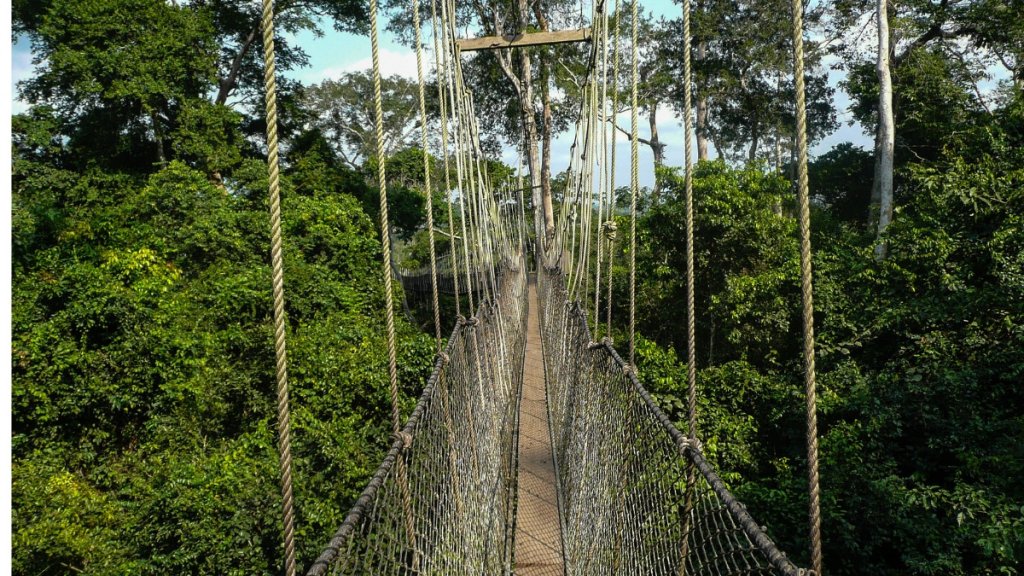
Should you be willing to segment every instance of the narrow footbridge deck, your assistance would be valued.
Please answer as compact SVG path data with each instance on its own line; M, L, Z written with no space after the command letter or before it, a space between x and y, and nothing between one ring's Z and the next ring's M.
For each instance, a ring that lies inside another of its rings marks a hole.
M539 321L538 302L535 282L529 282L528 298L527 334L519 421L517 515L515 534L514 572L522 576L560 576L564 573L556 478L548 417L544 366Z

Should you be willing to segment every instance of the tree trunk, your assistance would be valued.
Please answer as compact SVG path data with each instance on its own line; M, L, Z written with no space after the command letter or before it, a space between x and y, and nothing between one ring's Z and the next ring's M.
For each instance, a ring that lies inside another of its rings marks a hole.
M551 147L553 127L553 121L550 92L551 86L549 64L543 57L540 61L542 89L543 155L541 161L541 184L545 221L545 234L548 241L554 238L554 221L551 182ZM547 32L549 28L540 0L533 3L534 14L541 32Z
M893 210L894 120L892 102L892 85L889 61L890 55L887 0L878 0L878 48L877 71L880 89L879 101L878 162L878 174L879 212L877 233L879 241L875 249L876 259L884 259L886 255L886 244L880 239L892 220Z
M867 216L868 229L877 229L880 201L881 147L881 128L878 124L874 137L874 155L873 178Z
M756 120L752 120L751 131L751 142L748 154L748 160L751 164L756 160L756 156L759 144L760 132L760 123Z
M531 190L534 208L534 221L538 256L542 253L545 246L543 239L544 231L544 211L541 190L541 170L538 147L538 138L533 105L532 64L528 49L520 48L518 52L520 61L519 93L525 143L524 144L530 174ZM520 30L526 30L529 16L529 6L527 0L517 0L518 14L519 19L518 24Z
M545 231L548 241L554 237L554 221L551 182L551 154L553 123L550 92L550 81L547 63L542 61L543 103L543 151L541 171L541 183L545 220Z
M725 159L724 151L723 151L721 143L719 139L712 139L713 144L718 158L724 161Z
M702 90L697 91L698 96L696 104L696 127L695 131L697 144L698 161L703 161L708 159L708 138L707 134L708 112L708 107L707 98ZM698 64L703 61L706 56L707 44L704 40L697 43L696 60Z
M652 194L652 203L657 205L660 195L660 185L658 177L659 168L664 165L665 148L665 144L661 143L658 132L656 120L656 115L658 102L651 102L648 107L648 116L651 136L649 142L653 155L655 179Z
M161 165L165 165L167 161L165 153L163 138L163 131L160 124L159 116L155 110L151 109L149 112L151 122L152 122L158 160Z

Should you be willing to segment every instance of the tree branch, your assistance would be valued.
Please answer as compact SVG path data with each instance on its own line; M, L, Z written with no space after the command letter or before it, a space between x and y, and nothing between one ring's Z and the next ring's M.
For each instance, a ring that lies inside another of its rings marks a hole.
M616 129L625 134L628 139L632 141L632 136L631 132L625 129L620 126L610 117L607 122L611 122ZM653 148L653 146L650 140L643 138L638 135L637 137L637 141Z
M255 39L260 29L260 24L258 24L252 29L239 49L232 62L231 66L227 75L218 82L219 86L215 103L221 105L225 104L236 83L237 77L244 59Z

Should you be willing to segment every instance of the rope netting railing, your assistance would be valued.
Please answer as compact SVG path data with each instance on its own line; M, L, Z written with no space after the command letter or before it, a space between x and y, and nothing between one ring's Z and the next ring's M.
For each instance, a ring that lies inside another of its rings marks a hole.
M394 438L384 460L323 553L309 570L310 575L339 574L498 574L511 572L515 502L517 418L525 349L526 281L522 255L502 266L505 272L495 301L483 300L472 319L459 319L404 429ZM405 463L404 480L398 476L399 462Z
M566 575L737 574L803 574L784 555L731 494L704 457L700 446L690 442L658 407L608 340L593 343L585 309L568 297L566 277L558 267L545 267L538 280L543 348L547 377L549 416L561 504L562 533ZM687 463L697 468L687 523Z
M432 270L430 264L413 268L398 265L394 269L396 280L401 281L404 291L419 294L429 294L433 288L432 279L436 280L437 293L448 295L463 295L470 289L479 291L487 280L491 270L486 264L470 260L468 264L454 257L451 252L436 259L435 270ZM497 279L500 284L500 275L504 270L499 267L494 272L499 275Z

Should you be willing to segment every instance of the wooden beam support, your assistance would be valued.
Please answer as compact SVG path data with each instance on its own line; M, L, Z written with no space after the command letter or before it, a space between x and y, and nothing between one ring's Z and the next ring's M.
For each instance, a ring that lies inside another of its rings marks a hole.
M590 41L592 36L590 28L550 32L537 32L525 34L486 37L466 39L457 39L456 44L461 52L498 49L503 49L519 47Z

